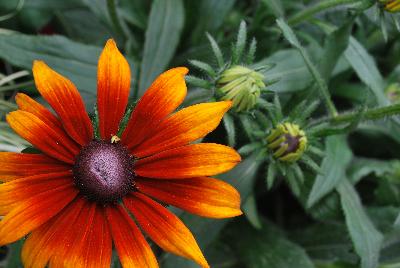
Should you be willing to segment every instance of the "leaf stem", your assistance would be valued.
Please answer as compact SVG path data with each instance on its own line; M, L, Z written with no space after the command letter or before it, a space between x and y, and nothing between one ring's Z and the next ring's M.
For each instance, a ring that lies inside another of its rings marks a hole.
M288 19L288 24L291 25L295 25L300 23L308 19L314 15L332 7L338 6L341 5L350 4L354 3L361 2L360 0L322 0L324 1L320 1L316 4L300 12L299 12Z

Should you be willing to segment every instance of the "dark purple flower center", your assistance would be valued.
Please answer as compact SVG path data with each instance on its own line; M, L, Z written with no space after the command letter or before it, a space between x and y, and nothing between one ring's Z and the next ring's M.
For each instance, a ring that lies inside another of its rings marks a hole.
M135 175L133 169L133 156L130 155L126 148L118 144L114 144L103 141L93 141L83 147L76 160L73 170L75 184L84 196L91 200L101 203L109 203L117 201L134 189L134 181Z
M287 154L291 153L296 152L299 147L300 139L302 137L298 136L293 136L289 134L285 134L286 141L283 143L288 145L288 147L285 152L285 154Z

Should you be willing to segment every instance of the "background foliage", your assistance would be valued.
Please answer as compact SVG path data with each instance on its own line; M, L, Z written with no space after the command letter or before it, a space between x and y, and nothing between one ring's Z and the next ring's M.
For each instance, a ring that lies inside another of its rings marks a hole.
M154 78L169 66L190 66L189 93L185 105L218 99L218 80L222 72L239 63L262 74L266 84L252 109L245 111L230 111L219 128L205 139L234 146L245 159L232 171L219 177L234 185L241 193L245 217L218 221L196 217L176 210L194 233L212 267L267 267L271 268L294 267L299 268L400 267L400 121L398 117L400 96L400 38L396 14L385 11L383 1L365 0L318 0L314 1L268 0L204 0L200 1L178 0L71 0L67 1L41 0L1 0L0 6L0 151L20 151L29 145L14 134L5 123L5 113L16 109L13 96L20 90L38 98L30 70L34 59L41 59L74 82L84 97L89 111L93 111L96 92L96 72L98 56L106 40L112 36L130 61L133 81L132 103L141 96ZM282 163L273 157L264 140L276 125L283 122L301 122L307 129L310 155L304 154L297 164ZM21 241L9 247L0 249L0 259L5 267L20 267L19 254ZM196 267L194 263L159 251L161 267Z

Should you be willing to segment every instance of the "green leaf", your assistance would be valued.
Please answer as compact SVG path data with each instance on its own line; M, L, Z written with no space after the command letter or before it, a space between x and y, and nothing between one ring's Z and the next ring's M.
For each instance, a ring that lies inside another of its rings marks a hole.
M350 39L349 45L344 54L347 60L354 70L358 76L360 80L370 87L376 98L377 102L381 105L385 105L390 104L384 94L385 83L380 72L379 71L373 58L361 44L352 36Z
M316 178L308 198L307 203L307 207L311 207L319 201L323 197L330 192L335 189L338 184L345 176L346 168L352 158L352 153L347 144L345 136L332 136L327 138L326 143L326 156L322 162L321 169L323 174L319 174Z
M22 34L16 34L8 35L2 34L0 37L0 57L13 65L30 70L34 60L43 60L52 68L71 80L77 87L84 98L88 107L90 107L94 104L95 100L97 80L97 63L101 50L99 47L91 46L78 43L70 40L62 36L52 35L54 36L33 36Z
M254 193L253 193L243 202L242 209L244 213L244 214L253 227L257 229L261 229L262 227L261 221L258 213L257 208L256 199Z
M192 39L191 37L192 44L197 44L204 36L204 32L213 32L217 30L222 24L224 20L233 7L235 0L203 0L199 2L199 6L195 9L197 21L196 19L194 28L192 32Z
M304 227L291 233L290 238L304 248L309 256L318 263L323 262L331 262L339 260L355 264L359 258L352 251L352 244L350 238L348 237L345 224L339 223L327 223L319 223Z
M340 195L342 206L346 220L347 227L354 245L355 250L361 259L361 268L374 268L378 267L379 254L382 244L383 236L374 226L364 210L359 197L353 186L347 179L343 179L337 187L337 189Z
M353 24L353 19L349 22L345 23L345 24L328 35L325 42L323 54L320 61L319 68L321 75L325 80L329 80L330 77L337 63L341 56L348 46L350 36Z
M174 54L179 42L184 23L184 9L182 0L173 0L167 1L159 0L155 0L152 4L150 15L148 19L148 26L146 31L143 57L140 70L139 89L139 96L141 96L154 79L167 67Z
M303 248L287 239L282 233L282 231L269 222L263 222L263 226L261 230L256 230L241 220L238 223L230 225L224 233L224 240L229 242L242 264L240 267L257 268L287 268L291 267L302 268L312 268L315 267Z
M219 46L213 37L208 33L206 33L208 39L210 43L210 45L215 56L219 67L221 68L224 66L224 62L223 55Z
M262 0L262 3L266 5L272 12L276 18L279 18L284 16L284 9L280 0Z
M386 173L393 171L393 162L391 161L374 159L362 158L359 157L354 159L349 167L348 172L348 176L352 183L356 183L364 177L372 173L379 177Z
M228 142L229 146L234 147L235 147L236 141L236 132L234 120L233 116L232 116L228 113L226 113L223 118L223 122L225 129L227 133Z
M240 24L238 34L236 43L234 47L232 58L234 58L232 60L233 64L237 64L238 62L241 58L246 45L247 35L247 29L246 24L243 20Z

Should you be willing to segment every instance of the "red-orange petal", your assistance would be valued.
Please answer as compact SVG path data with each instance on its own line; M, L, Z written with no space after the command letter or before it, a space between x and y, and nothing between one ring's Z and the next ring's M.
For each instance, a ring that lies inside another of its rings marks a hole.
M62 252L63 247L66 246L65 241L72 238L71 232L77 229L80 225L77 225L77 221L79 214L87 218L87 209L83 210L84 207L88 208L87 201L83 198L78 197L57 215L47 222L32 232L24 243L21 254L22 261L25 268L45 268L51 257L52 257L57 253Z
M212 178L203 177L183 180L159 180L140 178L136 178L136 186L140 192L144 193L156 199L187 211L191 213L206 217L215 218L225 218L237 216L242 214L240 207L240 195L237 190L226 182Z
M134 216L144 231L149 235L152 240L164 250L189 259L192 259L203 267L209 267L195 239L189 229L184 225L182 221L167 209L161 205L142 194L137 192L124 198L124 204Z
M79 147L63 132L57 131L46 124L36 116L27 112L18 110L20 111L11 112L7 116L7 121L12 129L23 138L28 141L44 153L59 160L70 164L74 163L75 156L79 153Z
M117 207L111 206L106 207L106 214L109 222L113 240L122 265L125 268L133 268L137 267L144 268L157 268L158 266L157 260L150 247L137 226L124 209L119 205L115 206Z
M14 242L23 237L56 215L67 205L74 199L78 192L72 184L71 187L54 189L55 190L36 195L26 200L17 206L0 221L0 246Z
M41 61L35 61L33 67L33 74L36 86L40 93L51 106L59 117L67 133L79 144L84 145L91 141L93 137L93 129L90 118L87 113L82 99L78 91L72 82L53 70Z
M38 175L23 178L0 184L0 215L4 215L10 212L14 208L18 206L24 202L31 197L36 195L41 194L48 192L53 192L57 190L55 189L61 190L69 187L73 185L73 179L71 170L62 172Z
M39 154L13 153L11 152L0 152L0 181L10 181L18 178L30 176L34 175L45 174L62 171L66 171L71 169L71 166L63 163L55 159L45 156L47 155Z
M194 105L183 109L161 122L155 130L154 135L146 139L131 151L136 157L142 157L166 150L184 145L203 137L215 129L220 122L223 116L232 105L231 101L222 101L224 102L205 103Z
M177 67L169 70L160 75L152 84L139 101L134 110L127 126L121 138L121 142L129 148L133 148L140 143L143 139L152 134L161 120L165 118L179 106L183 101L187 92L184 76L188 71L188 69L183 67Z
M42 105L31 98L27 95L22 93L18 93L15 98L17 104L20 110L28 112L33 114L39 118L41 120L47 125L52 128L55 128L62 129L62 125L58 118L46 108Z
M138 160L135 164L134 168L137 175L150 178L171 179L193 178L194 177L210 176L225 172L233 168L241 159L239 154L233 149L229 147L217 144L209 143L202 143L200 144L194 144L171 149L149 157Z
M99 129L101 137L105 140L110 140L112 136L117 134L120 122L125 112L129 97L131 73L129 65L127 61L119 51L113 39L107 40L107 42L98 62L98 80L97 87L98 93L97 106L99 118Z
M81 227L87 229L84 235L69 248L71 249L66 255L67 257L64 261L64 267L87 268L109 268L111 263L112 245L111 236L107 222L105 217L104 208L101 206L96 205L96 209L91 223Z

